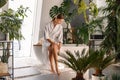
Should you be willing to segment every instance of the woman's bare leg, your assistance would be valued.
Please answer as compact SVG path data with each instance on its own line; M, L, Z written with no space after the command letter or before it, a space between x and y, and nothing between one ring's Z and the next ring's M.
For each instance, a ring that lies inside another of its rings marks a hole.
M54 44L56 45L53 45L53 51L55 64L56 71L59 76L58 64L58 45Z
M54 63L54 60L53 49L50 45L48 49L49 53L49 57L51 69L53 73L55 73L54 66L53 61Z

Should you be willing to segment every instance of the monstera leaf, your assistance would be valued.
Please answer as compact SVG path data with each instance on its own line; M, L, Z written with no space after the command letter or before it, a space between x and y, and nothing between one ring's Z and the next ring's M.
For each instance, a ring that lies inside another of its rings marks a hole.
M0 8L6 4L8 0L0 0Z
M53 6L50 10L50 12L49 13L51 18L54 18L59 12L59 7L57 6Z

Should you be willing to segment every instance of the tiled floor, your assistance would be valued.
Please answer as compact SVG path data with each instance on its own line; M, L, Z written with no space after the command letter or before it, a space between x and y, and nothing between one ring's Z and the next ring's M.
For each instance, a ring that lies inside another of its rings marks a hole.
M61 71L61 75L59 76L56 74L51 73L49 69L44 69L44 66L36 65L33 66L33 64L31 65L29 61L31 60L27 60L20 58L22 59L15 59L15 67L14 72L15 80L71 80L71 78L75 76L75 73L69 69L68 68L59 70Z
M60 76L56 76L58 75L52 73L47 69L43 69L44 66L37 65L31 66L34 64L31 64L29 59L26 60L22 59L16 59L15 63L15 67L14 71L15 71L14 77L15 75L15 80L71 80L71 77L72 79L75 75L75 73L71 70L67 68L59 70L61 71L61 75ZM104 74L106 74L110 79L111 74L116 73L118 73L119 75L120 71L120 65L112 65L110 66L102 72L104 72Z
M21 73L23 73L17 76L15 76L15 80L71 80L69 78L73 77L72 75L71 77L69 71L62 72L60 76L59 77L55 74L51 73L48 71L41 71L41 73L40 73L32 68L32 70L28 71L27 69L23 71L25 72L21 72L20 70L16 72L20 72L17 74ZM30 68L29 67L29 69L30 69ZM69 73L69 74L68 75L68 73ZM72 74L72 73L71 72L71 74ZM67 74L67 75L66 76L66 74Z

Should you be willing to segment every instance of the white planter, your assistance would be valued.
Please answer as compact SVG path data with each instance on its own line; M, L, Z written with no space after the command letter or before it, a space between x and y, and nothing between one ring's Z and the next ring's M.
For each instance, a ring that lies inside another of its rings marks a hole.
M0 73L8 73L8 65L6 63L0 62Z
M106 76L96 76L92 75L92 79L90 80L105 80L106 78Z

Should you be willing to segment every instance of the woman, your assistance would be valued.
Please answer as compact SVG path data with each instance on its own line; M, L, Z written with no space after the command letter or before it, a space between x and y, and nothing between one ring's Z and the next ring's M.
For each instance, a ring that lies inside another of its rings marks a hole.
M59 76L58 65L58 61L57 63L58 58L58 54L62 44L63 40L63 29L61 25L61 24L64 19L62 14L58 14L52 21L45 26L44 36L45 42L44 42L48 50L49 55L49 59L51 68L51 70L54 74L56 69L56 71ZM55 66L55 70L54 68Z

